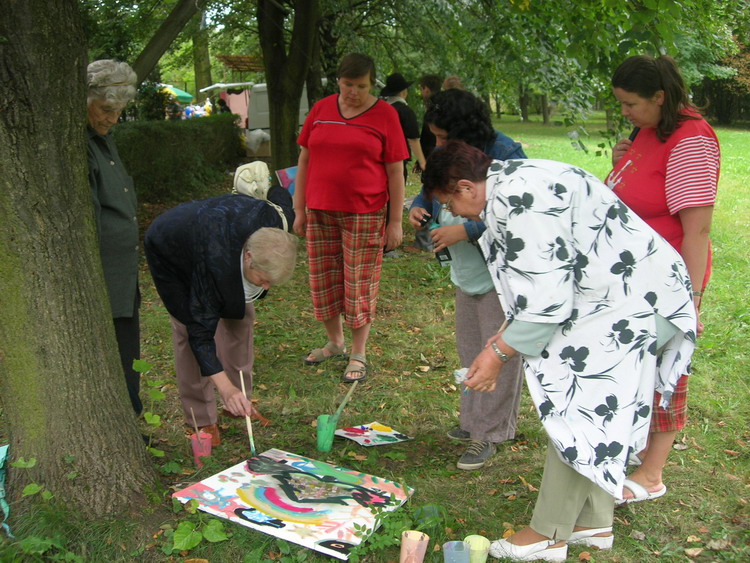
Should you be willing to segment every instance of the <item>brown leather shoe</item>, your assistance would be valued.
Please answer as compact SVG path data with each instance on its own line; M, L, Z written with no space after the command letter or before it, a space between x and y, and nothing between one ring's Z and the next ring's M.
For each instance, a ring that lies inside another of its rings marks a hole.
M272 425L272 421L263 416L257 408L253 404L252 408L252 412L250 416L251 419L259 421L262 426L266 427ZM223 416L235 419L244 419L244 416L239 416L235 415L229 411L225 408L219 413Z
M221 444L221 440L219 428L217 424L207 425L209 426L200 427L199 431L205 432L211 435L211 442L212 446L218 446Z

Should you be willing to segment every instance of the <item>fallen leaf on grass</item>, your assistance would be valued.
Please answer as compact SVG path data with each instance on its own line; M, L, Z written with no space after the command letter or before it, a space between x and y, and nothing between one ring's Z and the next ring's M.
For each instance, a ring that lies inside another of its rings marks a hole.
M689 543L702 542L702 540L700 537L692 535L691 535L686 538L686 541Z
M258 388L265 391L266 390L269 388L264 384L262 384L262 383L257 385Z
M539 490L527 482L524 478L524 477L519 475L519 478L524 486L531 492L536 492Z
M358 461L363 461L369 458L367 455L358 454L354 451L350 451L347 455L352 458Z
M703 548L688 548L684 550L685 553L688 557L693 558L697 557L703 552Z
M578 557L579 561L590 561L591 559L591 555L589 552L585 551L580 553Z
M503 532L502 537L504 539L506 539L515 533L516 532L512 529L507 529Z
M511 491L504 493L504 497L505 496L507 500L516 500L517 496L517 493L514 491Z
M418 370L422 372L427 372L430 370L430 366L417 366L417 370Z
M645 533L641 532L642 531L633 530L630 535L630 537L639 541L643 541L647 538L646 537Z
M725 454L733 456L739 456L740 454L740 452L734 450L726 449L724 451Z
M725 538L720 539L712 540L706 543L706 547L711 550L718 551L725 550L731 547L731 542Z
M700 533L702 533L704 534L709 532L709 529L703 526L698 529L699 534Z
M209 560L205 559L186 559L185 558L184 563L209 563Z
M500 478L499 483L505 484L509 484L514 482L514 479L510 478L505 478L507 479L501 479Z
M680 443L676 443L673 445L673 449L680 451L683 451L688 449L689 447L688 445Z

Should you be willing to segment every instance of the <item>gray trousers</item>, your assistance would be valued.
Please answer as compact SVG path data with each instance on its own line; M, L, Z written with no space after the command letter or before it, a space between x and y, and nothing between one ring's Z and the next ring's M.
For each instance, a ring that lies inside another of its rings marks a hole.
M193 427L192 408L198 427L216 424L218 416L215 389L210 377L201 376L199 366L189 345L187 328L170 314L172 325L172 334L178 390L187 425ZM254 357L253 332L255 313L252 303L247 303L245 313L245 318L237 320L223 318L219 321L215 337L218 357L229 379L238 389L242 389L238 371L243 372L248 399L252 393L252 373Z
M607 492L560 460L553 444L549 442L542 481L530 526L535 531L549 538L560 540L567 540L573 531L574 526L589 528L603 528L611 526L613 522L614 498Z
M472 440L488 441L498 443L515 438L517 418L523 381L521 366L521 357L518 353L509 362L504 365L498 377L495 390L491 392L479 392L464 388L461 393L460 416L460 428L470 433ZM471 296L456 287L456 340L458 353L462 367L469 367L491 336L495 335L506 318L494 289L486 294Z

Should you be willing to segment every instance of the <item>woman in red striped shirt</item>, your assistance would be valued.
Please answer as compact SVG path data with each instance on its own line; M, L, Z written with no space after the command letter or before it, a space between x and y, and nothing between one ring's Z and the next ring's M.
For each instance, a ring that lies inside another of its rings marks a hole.
M621 105L621 112L636 128L630 138L619 141L613 149L613 169L607 177L607 183L624 203L640 216L679 252L688 268L693 287L694 303L697 311L711 271L711 253L709 236L720 168L720 152L718 140L713 130L690 101L685 84L672 57L633 56L625 60L615 72L612 79L613 93ZM656 391L648 449L630 456L635 466L641 463L626 482L624 493L625 503L657 498L667 492L662 480L662 471L677 433L686 423L687 375L684 375L671 397L663 397ZM698 335L704 327L698 320Z

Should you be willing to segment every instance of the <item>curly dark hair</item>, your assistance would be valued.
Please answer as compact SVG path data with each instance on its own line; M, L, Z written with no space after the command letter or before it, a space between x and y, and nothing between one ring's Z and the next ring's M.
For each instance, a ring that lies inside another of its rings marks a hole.
M490 142L494 140L496 135L491 120L489 108L486 103L466 90L449 89L434 94L429 100L428 108L425 114L425 122L446 131L450 140L455 139L463 141L483 151Z

